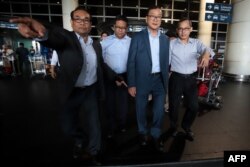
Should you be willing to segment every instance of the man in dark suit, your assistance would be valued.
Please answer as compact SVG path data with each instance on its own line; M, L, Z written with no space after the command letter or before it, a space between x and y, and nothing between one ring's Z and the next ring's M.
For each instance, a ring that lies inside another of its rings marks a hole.
M71 13L71 25L74 31L68 31L60 27L55 27L51 25L44 25L30 18L18 18L10 20L12 22L19 23L19 31L23 36L31 38L38 38L43 45L55 49L58 55L60 65L62 86L66 99L64 108L62 112L62 123L63 131L74 139L75 144L74 159L83 156L83 150L85 150L84 157L89 157L94 165L101 165L96 159L96 157L101 148L101 131L99 117L98 98L103 98L104 94L102 71L109 72L108 76L112 78L114 76L109 69L103 62L102 57L102 51L99 41L94 42L88 34L91 30L91 14L82 7L78 7L73 11Z
M150 138L153 137L156 144L158 143L160 138L164 114L164 104L165 96L167 92L168 73L169 65L169 39L163 34L158 30L161 24L162 12L160 7L155 6L148 9L148 12L146 18L147 28L138 33L133 36L130 47L128 60L127 65L128 80L129 94L136 98L136 109L138 129L139 133L141 137L141 145L147 145ZM152 94L153 100L153 115L152 126L148 129L146 114L146 110L148 99L149 94Z

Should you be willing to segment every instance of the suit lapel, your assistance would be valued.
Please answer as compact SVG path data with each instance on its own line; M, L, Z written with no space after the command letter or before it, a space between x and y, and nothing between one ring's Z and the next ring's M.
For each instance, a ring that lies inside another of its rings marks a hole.
M101 53L99 42L98 42L94 40L93 39L93 44L92 45L96 54L97 62L99 68L100 64L98 63L102 62L100 60L102 55L102 51Z
M169 40L167 40L167 37L165 35L161 34L159 38L160 39L159 43L160 42L159 46L160 46L159 50L160 54L159 52L160 56L160 60L161 68L166 65L165 64L166 61L169 62Z
M149 36L147 28L144 30L144 38L146 45L147 50L150 60L152 61L151 55L151 51L149 39Z
M164 47L163 37L165 36L161 35L159 37L159 53L160 65L161 67L161 62L163 62L163 48L167 47L165 45Z
M78 49L79 50L81 54L79 54L83 56L82 53L83 55L82 47L77 35L76 36L75 32L72 31L72 36L73 36L75 40L74 40Z
M99 50L98 49L95 41L94 40L92 45L97 55L99 55Z

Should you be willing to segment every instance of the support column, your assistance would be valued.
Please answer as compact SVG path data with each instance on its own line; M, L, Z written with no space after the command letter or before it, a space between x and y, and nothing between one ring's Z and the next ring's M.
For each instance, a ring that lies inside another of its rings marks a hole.
M226 50L225 49L224 63L224 67L223 71L224 75L236 79L234 80L243 81L250 81L250 30L250 9L249 11L250 5L250 1L248 0L234 0L232 1L233 7L233 11L232 22L229 26L227 37Z
M205 21L206 5L206 3L214 3L214 0L201 0L200 3L199 17L199 21L198 28L199 26L198 33L198 39L202 41L206 46L210 47L211 45L211 40L212 26L212 22L210 21Z
M71 11L73 11L78 5L78 0L62 0L62 6L63 22L63 27L68 30L71 31L72 29L70 21L71 19L70 15Z

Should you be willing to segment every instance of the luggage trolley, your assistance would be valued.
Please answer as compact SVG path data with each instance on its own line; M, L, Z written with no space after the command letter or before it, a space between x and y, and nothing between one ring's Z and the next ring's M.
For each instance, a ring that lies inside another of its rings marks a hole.
M212 59L209 64L209 67L199 68L198 69L198 78L197 76L198 84L198 98L200 103L203 104L213 107L216 109L218 109L222 108L222 97L217 95L216 91L218 87L219 83L221 79L221 73L217 70L213 68L214 61Z
M4 57L0 56L0 72L2 75L4 67L3 66L3 58Z
M31 70L31 77L32 77L38 74L42 74L44 78L46 74L46 60L44 56L40 54L37 54L31 57L29 57L30 64Z
M5 56L1 56L0 65L1 68L4 75L16 76L16 70L14 60L15 62L15 54L13 53L9 54L11 55Z

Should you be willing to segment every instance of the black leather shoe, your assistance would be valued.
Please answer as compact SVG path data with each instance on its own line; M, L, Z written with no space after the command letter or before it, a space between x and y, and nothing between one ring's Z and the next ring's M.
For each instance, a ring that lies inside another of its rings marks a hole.
M81 156L83 152L82 149L82 145L78 144L79 145L75 145L73 149L73 158L76 159L80 158L80 156Z
M178 132L176 128L171 127L171 128L168 129L167 133L171 136L176 137L178 134Z
M108 134L107 137L107 139L112 139L113 138L113 134Z
M150 140L150 137L147 135L140 135L140 144L141 146L145 146L149 144Z
M102 164L99 160L96 155L92 155L91 157L91 161L90 161L92 165L97 166L101 166Z
M127 131L126 128L121 128L120 131L121 133L125 133Z
M97 155L92 155L86 152L82 154L81 159L85 165L96 166L101 166L102 164L99 159Z
M164 152L164 141L161 139L156 139L158 140L154 140L155 149L160 152Z
M190 129L186 129L188 130L185 130L186 135L186 139L190 141L194 141L194 134Z

